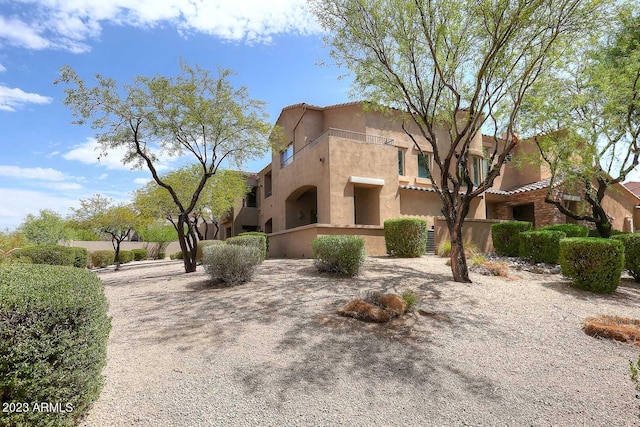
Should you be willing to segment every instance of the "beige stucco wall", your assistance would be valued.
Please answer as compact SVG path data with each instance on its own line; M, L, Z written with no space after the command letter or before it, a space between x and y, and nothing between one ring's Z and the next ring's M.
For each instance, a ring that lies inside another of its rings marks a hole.
M98 250L114 250L111 241L72 241L67 243L68 246L86 248L90 253ZM157 244L150 242L133 242L125 241L121 243L120 250L147 249ZM178 241L169 243L165 251L167 257L171 254L181 251Z
M479 250L485 253L494 252L491 234L491 225L501 221L497 220L478 219L468 218L464 223L462 232L464 242L472 242L477 246ZM444 240L449 240L449 231L444 216L435 218L434 240L435 248Z
M328 224L311 224L291 230L270 234L269 239L269 256L273 258L312 258L311 242L317 237L329 235L356 235L362 237L365 241L365 248L367 255L374 256L379 256L386 255L386 251L384 237L384 229L380 226L335 226Z

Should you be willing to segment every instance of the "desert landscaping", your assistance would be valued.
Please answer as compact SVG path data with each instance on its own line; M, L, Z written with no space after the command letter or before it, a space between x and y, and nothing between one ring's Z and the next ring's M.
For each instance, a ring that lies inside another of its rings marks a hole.
M639 346L590 336L582 331L582 322L587 317L601 314L638 317L640 285L625 274L614 294L601 295L572 288L561 275L511 270L506 278L471 273L472 284L453 282L444 258L428 255L412 259L368 257L360 274L352 279L317 271L312 260L265 260L250 282L231 287L213 285L200 265L195 273L185 274L181 261L132 262L115 271L110 267L97 272L105 287L113 329L109 337L105 387L81 426L302 425L476 425L604 425L627 426L638 425L638 405L629 371L629 360L638 358ZM420 299L408 314L385 323L368 323L336 314L338 309L367 290L401 294L410 289Z

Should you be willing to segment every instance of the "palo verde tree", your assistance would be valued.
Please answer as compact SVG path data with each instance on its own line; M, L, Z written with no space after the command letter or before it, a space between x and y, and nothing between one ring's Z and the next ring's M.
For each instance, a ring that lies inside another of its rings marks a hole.
M242 198L247 193L247 181L242 173L226 170L219 170L203 187L197 202L188 218L189 224L196 231L198 239L203 240L206 235L199 232L198 225L207 220L217 220L231 209L234 202ZM171 195L154 181L150 181L142 187L134 192L134 204L145 216L153 218L162 218L170 222L177 232L180 212ZM173 188L178 199L184 203L191 198L200 181L200 166L193 164L171 171L161 176L162 181L168 184ZM197 241L189 242L195 247Z
M29 243L39 245L56 245L62 240L66 240L69 235L65 221L61 215L51 210L44 209L39 211L39 215L28 214L23 222L19 227L20 231Z
M556 71L548 75L535 86L526 106L524 115L539 151L541 163L547 166L552 174L545 201L554 205L565 215L576 220L593 223L601 237L609 237L612 230L611 219L602 203L603 198L613 185L623 182L640 161L640 11L637 4L629 3L620 9L596 37L585 39L580 48L584 53L577 56L570 55L557 64ZM583 200L582 204L566 205L564 198L567 193Z
M377 105L392 107L405 113L405 132L415 141L416 150L422 151L416 139L425 139L431 148L435 169L431 174L433 187L440 196L451 240L451 265L454 281L470 282L463 246L462 227L472 202L491 186L517 142L516 132L520 107L531 86L543 74L565 46L582 31L588 29L599 14L600 0L463 0L454 2L446 0L312 0L314 10L327 33L326 40L338 65L345 66L353 73L356 93ZM493 135L494 143L486 149L485 162L488 166L481 181L474 185L469 150L473 140L482 129ZM442 141L436 135L440 129L448 130L448 141Z
M178 211L176 225L186 273L196 270L196 229L189 219L208 180L215 175L222 164L227 163L239 167L244 161L261 156L269 147L270 126L264 108L264 103L250 98L246 87L235 89L230 80L233 71L220 69L216 76L199 67L192 67L182 63L182 73L176 77L136 77L132 84L119 88L114 80L96 75L97 85L91 88L69 67L62 68L60 78L55 82L67 85L65 103L73 112L79 125L90 121L93 128L99 131L97 138L105 154L114 149L123 149L127 152L122 162L138 168L146 167L150 171L154 181L169 193ZM199 180L190 197L180 198L173 186L163 180L158 172L158 157L160 153L171 156L187 156L199 166Z
M97 194L88 199L80 200L80 208L71 208L73 221L80 225L85 229L91 229L98 233L106 235L110 238L115 252L114 262L118 271L120 264L119 259L120 247L122 242L129 238L134 230L141 228L145 225L146 219L134 208L132 204L114 204L112 200Z

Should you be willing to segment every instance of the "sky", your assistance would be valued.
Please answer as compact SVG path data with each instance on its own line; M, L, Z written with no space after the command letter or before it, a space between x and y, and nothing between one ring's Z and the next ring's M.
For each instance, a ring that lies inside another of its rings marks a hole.
M317 65L329 61L319 26L307 9L305 0L111 0L0 0L0 229L13 229L21 224L27 214L37 215L41 209L50 209L65 215L82 200L99 193L118 202L130 200L132 192L151 179L147 170L131 170L121 163L118 152L99 158L92 127L75 125L71 112L63 103L65 87L53 85L62 66L68 65L89 83L97 73L114 79L120 83L130 83L135 76L178 76L181 61L215 71L218 67L234 69L238 74L232 79L233 85L245 85L253 98L266 101L270 120L274 123L283 107L303 102L323 106L349 101L349 79L339 79L345 72L331 65ZM270 154L245 164L243 170L258 172L270 162ZM162 170L167 171L179 164L179 160L167 158L162 161Z

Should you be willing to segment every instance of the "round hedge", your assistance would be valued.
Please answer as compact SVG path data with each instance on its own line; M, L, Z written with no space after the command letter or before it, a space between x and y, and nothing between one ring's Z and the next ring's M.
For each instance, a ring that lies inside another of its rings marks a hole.
M14 252L13 255L17 257L26 257L30 259L33 264L61 265L64 266L74 266L76 259L75 250L69 247L58 245L36 245L25 247Z
M19 403L49 402L61 404L64 411L45 413L35 411L4 413L0 416L0 425L13 426L71 426L86 413L91 403L97 399L103 386L102 371L106 363L106 348L111 325L107 312L107 302L100 279L89 270L63 266L13 264L0 267L0 402Z
M565 233L566 237L589 237L589 230L587 227L580 225L567 223L569 224L561 224L549 225L541 227L540 230L543 231L547 230L554 231L560 231Z
M567 237L565 233L561 231L547 230L540 230L536 231L521 232L519 235L519 256L523 258L528 258L536 262L540 262L554 264L558 263L559 249L561 239Z
M312 247L315 264L319 271L333 272L349 276L354 276L358 274L365 260L365 243L363 238L357 236L335 235L318 237L312 241Z
M267 253L267 240L266 235L261 233L259 234L246 234L240 235L226 239L226 243L232 245L236 245L253 247L257 248L260 252L262 260L266 259Z
M388 255L407 258L418 257L425 253L427 240L427 223L425 220L413 218L398 218L388 220L384 222L384 231L386 250Z
M504 256L516 257L519 256L519 249L520 245L519 240L519 233L531 230L533 224L531 222L521 221L507 221L494 224L491 227L491 232L493 244L496 254Z
M624 247L625 262L624 267L636 281L640 281L640 234L621 234L610 237L613 239L619 240L623 243Z
M599 293L611 293L615 291L620 281L621 274L624 264L624 246L622 241L614 239L590 238L566 238L560 241L560 248L559 261L563 275L572 279L575 286L579 288Z

